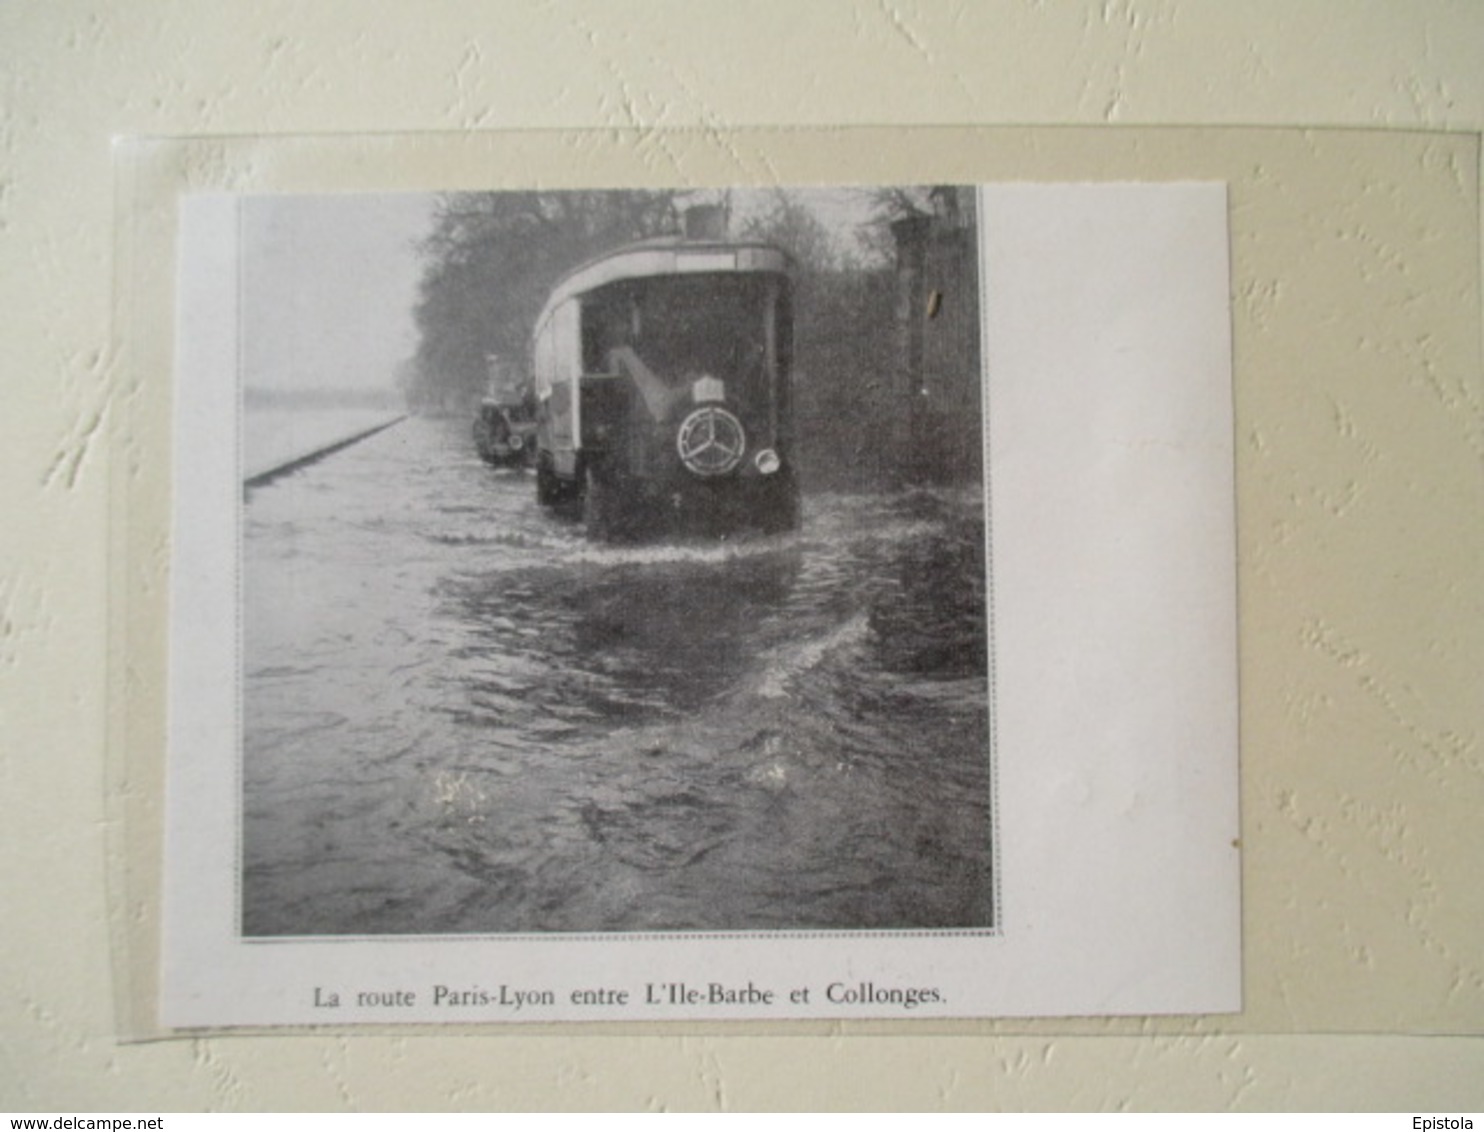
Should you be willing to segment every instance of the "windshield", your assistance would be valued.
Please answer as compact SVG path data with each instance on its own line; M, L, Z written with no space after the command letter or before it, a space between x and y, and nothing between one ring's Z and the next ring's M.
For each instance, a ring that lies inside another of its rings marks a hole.
M730 273L713 275L667 276L619 283L594 294L584 302L583 331L585 372L617 372L634 369L634 359L669 389L685 388L704 375L721 380L732 397L766 396L766 380L775 363L768 358L770 339L777 341L769 309L780 293L780 280L774 275Z

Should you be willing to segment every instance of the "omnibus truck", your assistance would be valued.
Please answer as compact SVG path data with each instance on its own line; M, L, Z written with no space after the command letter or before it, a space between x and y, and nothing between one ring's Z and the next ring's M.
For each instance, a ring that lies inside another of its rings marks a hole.
M615 250L574 270L557 284L535 323L533 365L537 401L536 486L538 502L548 506L580 504L589 536L609 542L678 534L723 538L746 531L776 533L798 526L799 502L791 411L792 314L789 263L784 251L768 245L675 239L651 240Z

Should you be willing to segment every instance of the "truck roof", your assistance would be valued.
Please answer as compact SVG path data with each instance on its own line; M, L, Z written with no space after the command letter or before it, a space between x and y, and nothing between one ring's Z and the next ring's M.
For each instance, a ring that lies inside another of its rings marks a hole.
M739 272L784 273L789 270L789 257L781 248L761 242L737 242L685 239L677 236L658 238L622 246L584 263L570 271L559 280L537 318L535 325L538 330L556 307L567 300L611 283L627 279L648 278L666 275Z

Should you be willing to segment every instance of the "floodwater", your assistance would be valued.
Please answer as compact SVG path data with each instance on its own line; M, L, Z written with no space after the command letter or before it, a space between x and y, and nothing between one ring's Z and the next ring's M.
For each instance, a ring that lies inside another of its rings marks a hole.
M532 476L488 468L475 456L466 421L412 419L253 493L244 508L242 929L248 935L908 929L989 926L992 921L983 498L974 490L806 496L800 533L728 544L591 545L577 524L537 507Z

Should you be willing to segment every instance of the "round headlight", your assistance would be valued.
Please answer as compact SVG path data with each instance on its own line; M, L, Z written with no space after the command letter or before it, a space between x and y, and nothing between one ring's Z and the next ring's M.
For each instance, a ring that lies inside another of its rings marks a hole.
M781 466L781 460L776 451L770 448L760 449L754 458L754 465L759 472L765 475L770 475L777 472Z

